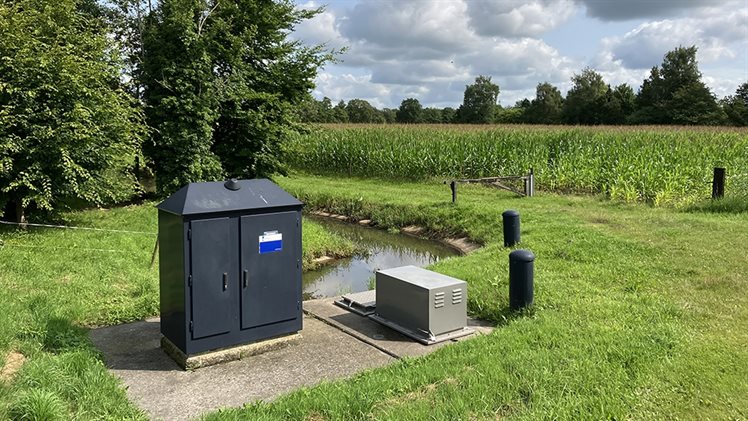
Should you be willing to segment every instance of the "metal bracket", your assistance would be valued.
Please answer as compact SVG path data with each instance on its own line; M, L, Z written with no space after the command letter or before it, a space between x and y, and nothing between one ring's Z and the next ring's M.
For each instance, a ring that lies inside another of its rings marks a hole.
M444 184L449 184L452 194L452 202L456 204L457 196L457 183L476 183L488 185L515 193L520 196L530 197L534 196L535 184L534 175L534 171L531 167L527 175L517 176L490 177L467 179L456 179L449 181L444 181ZM511 180L522 180L524 183L524 187L523 192L517 189L502 183L502 182Z

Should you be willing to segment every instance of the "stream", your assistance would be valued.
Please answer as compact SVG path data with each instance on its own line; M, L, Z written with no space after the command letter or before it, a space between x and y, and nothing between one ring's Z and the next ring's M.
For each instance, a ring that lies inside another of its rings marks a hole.
M369 252L365 255L360 255L338 260L317 270L306 272L302 275L304 300L337 296L348 293L365 291L373 288L375 271L406 265L412 265L421 267L429 265L447 257L459 255L457 251L452 248L435 241L417 238L402 234L392 234L382 230L371 228L327 218L311 217L317 222L323 225L326 229L350 240Z

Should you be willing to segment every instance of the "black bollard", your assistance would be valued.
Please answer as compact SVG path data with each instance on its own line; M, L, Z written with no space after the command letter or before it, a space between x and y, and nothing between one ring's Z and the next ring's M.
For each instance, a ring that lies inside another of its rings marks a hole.
M724 198L725 174L725 168L715 167L713 171L712 194L712 199Z
M530 250L514 250L509 255L509 275L510 279L509 286L509 300L511 309L516 310L524 308L532 305L534 301L534 264L535 256Z
M503 221L504 247L512 247L520 242L520 217L519 212L512 210L507 210L502 213Z

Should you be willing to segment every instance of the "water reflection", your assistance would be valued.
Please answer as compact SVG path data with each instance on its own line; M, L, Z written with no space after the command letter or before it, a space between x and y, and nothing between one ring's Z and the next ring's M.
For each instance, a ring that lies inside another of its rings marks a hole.
M338 296L345 293L366 291L373 282L374 274L376 270L408 265L425 266L437 262L439 259L459 254L454 250L439 243L398 234L391 234L381 230L362 227L357 225L324 218L313 218L327 229L353 241L368 250L368 255L342 259L320 269L303 274L304 299Z

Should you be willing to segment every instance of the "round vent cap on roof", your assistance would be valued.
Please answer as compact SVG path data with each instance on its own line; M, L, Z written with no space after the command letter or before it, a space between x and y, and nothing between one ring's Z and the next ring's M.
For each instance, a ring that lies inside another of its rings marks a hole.
M224 187L230 190L235 191L240 189L241 187L240 183L235 179L230 179L224 183Z

